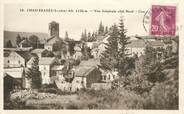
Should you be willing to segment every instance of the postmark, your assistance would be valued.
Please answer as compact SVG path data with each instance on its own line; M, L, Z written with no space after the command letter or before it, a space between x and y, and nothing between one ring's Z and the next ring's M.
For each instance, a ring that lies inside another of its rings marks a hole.
M150 34L153 35L160 35L164 36L168 35L170 36L174 36L176 32L176 6L166 6L156 5L152 5L151 14L151 29Z
M148 9L145 13L142 21L144 30L145 30L145 32L149 33L150 31L151 19L150 15L151 17L151 11L149 10Z

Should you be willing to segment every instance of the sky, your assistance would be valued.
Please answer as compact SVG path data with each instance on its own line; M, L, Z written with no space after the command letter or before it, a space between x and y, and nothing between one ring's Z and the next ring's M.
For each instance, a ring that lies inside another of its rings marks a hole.
M68 2L54 3L49 3L43 2L35 4L25 4L21 3L7 4L4 5L4 30L12 31L27 32L41 32L48 33L48 23L52 21L55 21L59 23L60 29L60 37L64 37L66 30L68 33L69 37L78 40L80 39L82 31L85 29L90 32L92 32L98 29L99 23L102 21L103 24L109 27L114 24L118 24L119 22L120 17L123 17L125 25L125 27L127 30L127 35L131 36L132 35L148 35L148 33L144 30L143 25L143 19L145 12L151 8L151 3L146 1L137 3L135 4L132 2L125 2L118 0L105 0L107 1L101 0L92 0L88 0L81 2L72 2L69 0ZM45 9L68 10L72 10L75 12L51 12L53 13L45 12L29 12L25 11L28 9ZM114 10L116 11L123 10L126 12L122 13L119 13L95 12L95 10L100 10L98 11L107 10ZM87 10L89 12L76 12L77 9ZM133 10L134 12L133 13L127 12L126 11L126 10L130 11ZM19 11L24 8L24 12Z

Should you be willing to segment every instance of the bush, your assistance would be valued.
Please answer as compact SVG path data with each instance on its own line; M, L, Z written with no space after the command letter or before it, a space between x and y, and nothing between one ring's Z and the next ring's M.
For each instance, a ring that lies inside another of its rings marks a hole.
M4 104L4 109L25 109L25 101L23 101L19 98L14 99L9 101L6 101Z
M55 88L43 88L39 89L39 92L50 93L56 94L57 93L57 89Z
M142 109L143 107L143 105L141 96L137 95L134 93L126 90L122 88L120 88L116 90L101 90L97 91L93 90L80 91L78 94L80 103L78 104L80 109Z
M147 109L178 109L178 104L179 100L178 95L178 81L175 81L171 80L173 81L169 81L162 83L155 84L157 85L153 87L148 97L145 99L144 104L144 108Z

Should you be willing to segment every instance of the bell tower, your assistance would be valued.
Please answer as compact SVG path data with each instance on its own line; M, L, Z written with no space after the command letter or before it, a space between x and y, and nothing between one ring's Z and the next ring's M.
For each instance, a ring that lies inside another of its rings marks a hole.
M55 36L59 38L59 23L58 23L54 21L53 21L49 23L49 37Z

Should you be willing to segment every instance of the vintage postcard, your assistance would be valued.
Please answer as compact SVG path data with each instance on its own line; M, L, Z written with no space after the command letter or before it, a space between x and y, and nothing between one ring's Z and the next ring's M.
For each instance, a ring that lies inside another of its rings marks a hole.
M154 113L181 114L184 107L182 107L182 88L180 83L182 79L181 74L181 67L179 61L180 55L180 31L182 26L179 22L179 11L181 7L177 1L173 2L161 2L143 1L139 2L114 0L104 1L85 1L83 0L74 2L70 1L45 2L9 2L3 1L2 8L2 61L2 106L2 113L8 113L8 111L29 111L35 110L40 111L48 111L49 114L53 111L79 111L83 110L92 111L113 111L110 113L129 114L142 113Z

